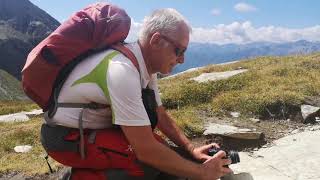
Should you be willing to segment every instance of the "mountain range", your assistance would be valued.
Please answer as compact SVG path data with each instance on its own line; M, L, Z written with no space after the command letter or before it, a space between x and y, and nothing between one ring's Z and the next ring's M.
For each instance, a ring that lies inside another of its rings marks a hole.
M211 64L216 64L228 62L237 60L253 58L259 56L279 56L301 54L307 54L320 51L320 42L311 42L303 40L293 42L278 43L264 42L258 42L246 44L230 44L222 45L203 43L190 43L185 55L185 62L175 68L173 73L177 73L191 68L205 66Z

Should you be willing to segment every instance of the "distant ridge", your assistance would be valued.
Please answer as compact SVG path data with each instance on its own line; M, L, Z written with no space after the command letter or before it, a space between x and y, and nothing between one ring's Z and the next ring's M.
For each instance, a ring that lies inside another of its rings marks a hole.
M187 70L191 68L200 67L205 66L211 64L218 64L238 60L252 58L259 56L280 56L300 54L307 54L320 51L320 42L311 42L303 40L293 42L280 43L262 42L258 42L247 44L230 44L222 45L203 43L190 43L187 51L185 56L185 60L184 64L177 66L174 70L174 74L180 72Z
M60 23L44 11L37 7L27 0L0 0L0 68L6 71L18 79L21 79L21 74L20 72L25 62L27 55L35 45L36 45L43 39L47 36L60 25Z

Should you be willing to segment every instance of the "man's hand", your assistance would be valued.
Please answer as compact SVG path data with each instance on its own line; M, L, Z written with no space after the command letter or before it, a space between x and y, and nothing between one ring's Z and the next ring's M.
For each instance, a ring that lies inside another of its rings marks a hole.
M200 147L194 148L192 145L192 147L188 149L191 154L195 159L200 161L203 162L208 160L213 157L208 155L208 153L209 149L214 147L219 148L220 148L218 144L214 143L206 145Z
M212 157L209 156L209 159L204 162L203 165L203 178L202 176L201 180L215 180L227 174L232 172L232 170L224 165L229 165L231 164L231 160L229 159L225 159L223 158L227 155L226 154L224 151L220 151L217 153Z

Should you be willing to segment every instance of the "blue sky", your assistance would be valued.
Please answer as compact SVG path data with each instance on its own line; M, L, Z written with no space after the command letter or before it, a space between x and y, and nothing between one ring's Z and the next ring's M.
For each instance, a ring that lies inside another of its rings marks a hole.
M131 38L135 38L144 17L155 9L168 7L176 9L184 15L194 29L191 41L206 41L220 44L229 43L244 43L256 41L271 41L275 42L292 41L303 39L314 41L320 41L320 0L248 0L244 1L236 0L150 0L110 0L108 1L118 5L126 10L129 15L133 18L135 28L131 32ZM92 3L97 2L96 0L78 0L74 1L66 0L31 0L31 2L47 12L56 19L61 22L66 19L74 12Z

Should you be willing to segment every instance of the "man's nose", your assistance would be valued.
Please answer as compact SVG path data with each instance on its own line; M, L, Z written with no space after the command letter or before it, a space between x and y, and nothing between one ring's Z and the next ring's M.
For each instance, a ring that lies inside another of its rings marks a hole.
M176 63L183 64L184 62L184 55L180 56L182 57L178 57L176 61L178 62Z

